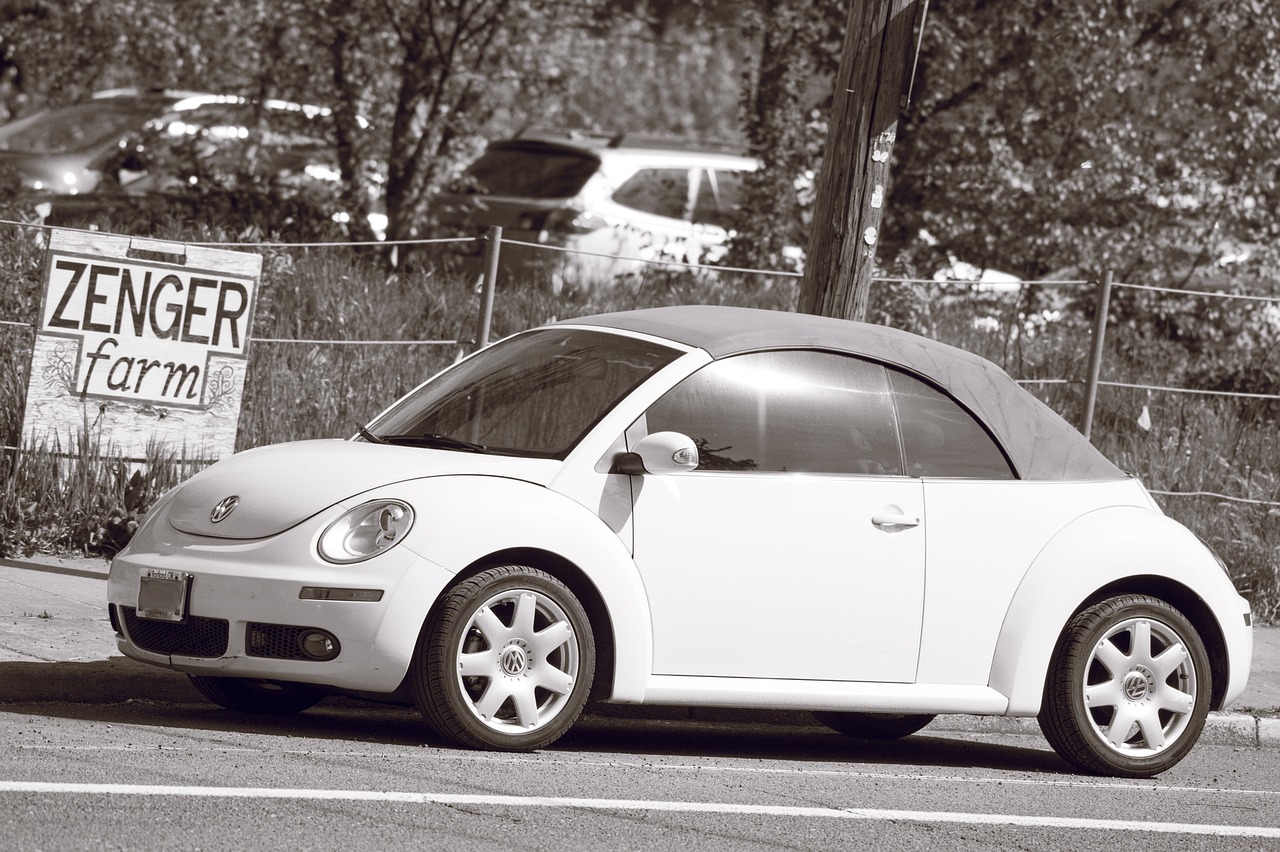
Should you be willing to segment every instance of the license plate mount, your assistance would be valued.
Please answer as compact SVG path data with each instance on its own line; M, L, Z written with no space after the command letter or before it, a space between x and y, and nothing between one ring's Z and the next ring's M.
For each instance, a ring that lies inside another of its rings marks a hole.
M182 623L186 621L192 575L184 572L158 569L144 569L139 575L139 595L136 613L140 618L175 623Z

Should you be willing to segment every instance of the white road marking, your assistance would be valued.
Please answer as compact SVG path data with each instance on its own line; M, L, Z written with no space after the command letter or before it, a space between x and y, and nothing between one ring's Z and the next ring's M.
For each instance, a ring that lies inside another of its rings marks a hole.
M1084 789L1142 793L1183 793L1280 797L1280 790L1265 790L1168 784L1150 781L1108 781L1084 779L993 777L786 767L769 767L699 764L671 764L630 761L557 758L548 753L529 755L512 755L435 753L419 747L409 754L411 758L431 761L542 766L548 765L636 770L644 772L705 774L712 773L844 778L851 780L869 780ZM61 744L20 744L9 745L10 750L108 752L179 752L193 754L218 754L259 753L261 748L228 746L144 745L133 744L72 746ZM386 759L387 751L360 750L273 749L270 754L288 756Z
M363 790L285 789L0 781L0 793L101 795L176 796L180 797L388 802L458 806L485 805L520 808L556 808L687 813L703 813L876 821L893 821L1097 830L1229 837L1280 838L1280 827L1150 822L1131 820L1106 820L1025 815L848 808L804 807L723 803L428 793Z

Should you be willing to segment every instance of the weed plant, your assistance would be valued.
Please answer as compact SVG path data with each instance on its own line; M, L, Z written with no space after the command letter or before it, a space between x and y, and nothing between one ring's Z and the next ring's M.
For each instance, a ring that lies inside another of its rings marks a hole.
M343 248L264 248L264 261L236 449L299 439L345 437L410 389L475 347L480 299L475 277L409 265L390 275L381 256ZM1151 488L1165 511L1198 533L1227 561L1233 579L1264 624L1280 621L1280 511L1265 503L1280 501L1280 464L1273 448L1280 443L1276 403L1263 400L1216 398L1106 387L1100 391L1091 437L1104 453ZM114 455L109 442L83 425L71 424L53 445L6 451L0 464L0 555L72 550L109 555L125 543L141 512L166 488L195 472L180 453L153 447L144 466L133 470ZM889 323L983 355L999 364L1072 422L1080 425L1091 332L1088 317L1062 308L1063 294L990 295L928 284L875 283L872 321ZM496 294L490 340L552 320L618 310L676 304L726 304L792 311L797 299L796 279L783 276L689 275L660 268L611 286L556 289L546 279L503 283ZM42 251L29 233L0 228L0 318L34 323L40 300ZM31 333L29 329L0 326L0 443L19 447ZM1122 383L1195 386L1186 375L1152 374L1151 364L1182 364L1173 354L1132 359L1123 339L1110 340L1103 378ZM169 237L234 242L228 235L206 232ZM1227 501L1214 494L1251 498L1258 503Z

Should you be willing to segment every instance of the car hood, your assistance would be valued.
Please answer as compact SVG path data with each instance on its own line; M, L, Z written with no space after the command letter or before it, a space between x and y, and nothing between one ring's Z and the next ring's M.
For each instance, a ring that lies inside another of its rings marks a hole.
M375 488L421 477L468 474L510 477L546 485L561 465L557 461L334 440L317 440L267 446L233 455L198 473L180 488L168 508L168 521L174 528L190 534L233 539L257 539L281 533L323 510ZM238 498L234 509L217 523L211 519L215 508L230 497Z

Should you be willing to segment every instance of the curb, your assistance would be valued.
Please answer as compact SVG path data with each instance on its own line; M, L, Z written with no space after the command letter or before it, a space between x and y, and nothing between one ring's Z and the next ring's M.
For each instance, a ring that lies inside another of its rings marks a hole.
M599 705L588 710L587 715L603 718L655 721L684 721L723 724L763 724L796 727L823 727L806 711L759 711L710 708L652 707L641 705ZM1199 742L1204 744L1256 748L1280 748L1280 718L1258 716L1248 713L1209 713ZM926 735L930 731L963 733L1042 736L1037 720L1033 717L984 716L953 714L939 716L920 733Z

